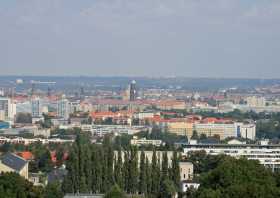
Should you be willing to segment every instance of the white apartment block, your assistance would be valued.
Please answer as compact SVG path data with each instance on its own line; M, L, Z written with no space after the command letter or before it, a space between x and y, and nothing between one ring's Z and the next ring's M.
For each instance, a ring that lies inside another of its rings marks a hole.
M149 138L149 140L145 138L137 139L138 138L134 136L132 140L131 138L130 144L133 145L139 146L144 145L150 145L157 146L157 147L162 145L165 144L161 141L163 140L150 140Z
M267 167L272 168L272 170L279 169L280 167L280 146L278 145L258 144L199 144L193 143L195 144L188 144L184 145L183 154L183 155L187 157L189 152L198 151L205 151L207 154L212 155L216 155L223 154L238 158L244 157L250 160L255 160L259 161L259 163Z
M13 120L14 118L15 113L16 115L16 109L14 108L16 108L15 104L13 104L10 98L8 98L0 97L0 113L1 119L3 119L5 121Z
M69 118L70 112L70 106L69 101L65 98L63 98L57 102L57 116L60 118L62 118L66 120Z
M207 137L212 136L218 135L219 136L221 140L231 137L240 137L248 139L255 140L256 132L256 128L255 124L234 123L224 123L226 124L220 123L198 123L194 124L194 130L196 130L199 136L204 133Z

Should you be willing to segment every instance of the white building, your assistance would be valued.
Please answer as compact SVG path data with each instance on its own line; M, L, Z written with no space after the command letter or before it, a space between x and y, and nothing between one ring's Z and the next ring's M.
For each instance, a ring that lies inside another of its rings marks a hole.
M265 144L261 143L263 144L188 144L184 145L183 155L187 157L189 152L198 151L205 151L207 154L212 155L216 155L223 154L238 158L244 157L250 160L258 160L260 164L273 169L279 169L280 167L280 145L271 145Z
M195 124L194 125L194 130L198 133L199 137L201 134L205 134L207 137L212 136L218 135L222 140L231 137L240 137L248 139L255 140L256 132L256 128L255 124L234 123L197 123Z
M1 113L0 113L2 118L4 118L4 121L13 120L16 113L15 105L12 103L10 98L8 98L0 97L0 109Z
M255 140L256 136L256 125L254 124L248 124L240 123L236 123L237 137L241 137L247 139Z
M66 98L63 98L57 102L57 116L60 118L62 118L66 120L69 118L70 111L70 107L69 102Z
M182 187L182 192L187 192L188 190L192 188L196 190L200 187L200 184L195 182L189 181L185 181L181 183Z
M102 137L103 136L107 134L113 133L117 135L123 134L127 134L132 135L139 132L143 131L147 131L150 129L144 126L136 126L118 125L92 125L92 132L94 135Z
M141 146L142 145L150 145L157 146L157 147L162 145L165 144L161 141L163 140L149 140L145 138L138 139L135 135L132 140L131 138L130 144L131 142L131 145Z

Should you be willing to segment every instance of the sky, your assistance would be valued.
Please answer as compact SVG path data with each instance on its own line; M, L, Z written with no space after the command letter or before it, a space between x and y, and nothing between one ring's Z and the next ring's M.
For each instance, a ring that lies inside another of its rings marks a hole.
M274 0L77 0L0 0L0 75L77 75L100 76L172 76L228 78L232 77L247 78L280 78L280 0Z

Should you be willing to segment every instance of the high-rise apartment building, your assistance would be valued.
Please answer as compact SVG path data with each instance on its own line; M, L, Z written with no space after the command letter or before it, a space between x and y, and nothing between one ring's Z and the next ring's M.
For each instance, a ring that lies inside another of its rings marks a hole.
M10 98L8 98L0 97L0 110L2 115L1 117L5 119L3 120L12 120L14 116L15 112L14 110L14 106L11 102Z
M37 98L33 98L31 101L31 109L32 117L36 117L37 118L42 116L42 103L40 99L41 98L35 97Z
M70 110L69 100L64 97L61 98L63 99L60 99L57 103L57 116L61 118L67 119L69 118Z

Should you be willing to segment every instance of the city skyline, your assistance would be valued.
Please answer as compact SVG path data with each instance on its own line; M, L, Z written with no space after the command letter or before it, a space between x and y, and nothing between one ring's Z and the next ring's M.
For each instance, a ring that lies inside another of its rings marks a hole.
M276 24L280 17L280 2L274 0L264 1L235 1L231 0L199 1L188 0L184 1L127 1L123 0L91 1L41 1L4 1L0 3L1 27L0 37L1 69L1 75L42 75L75 76L79 75L100 76L168 76L244 78L277 78L280 71L278 54L280 29Z

